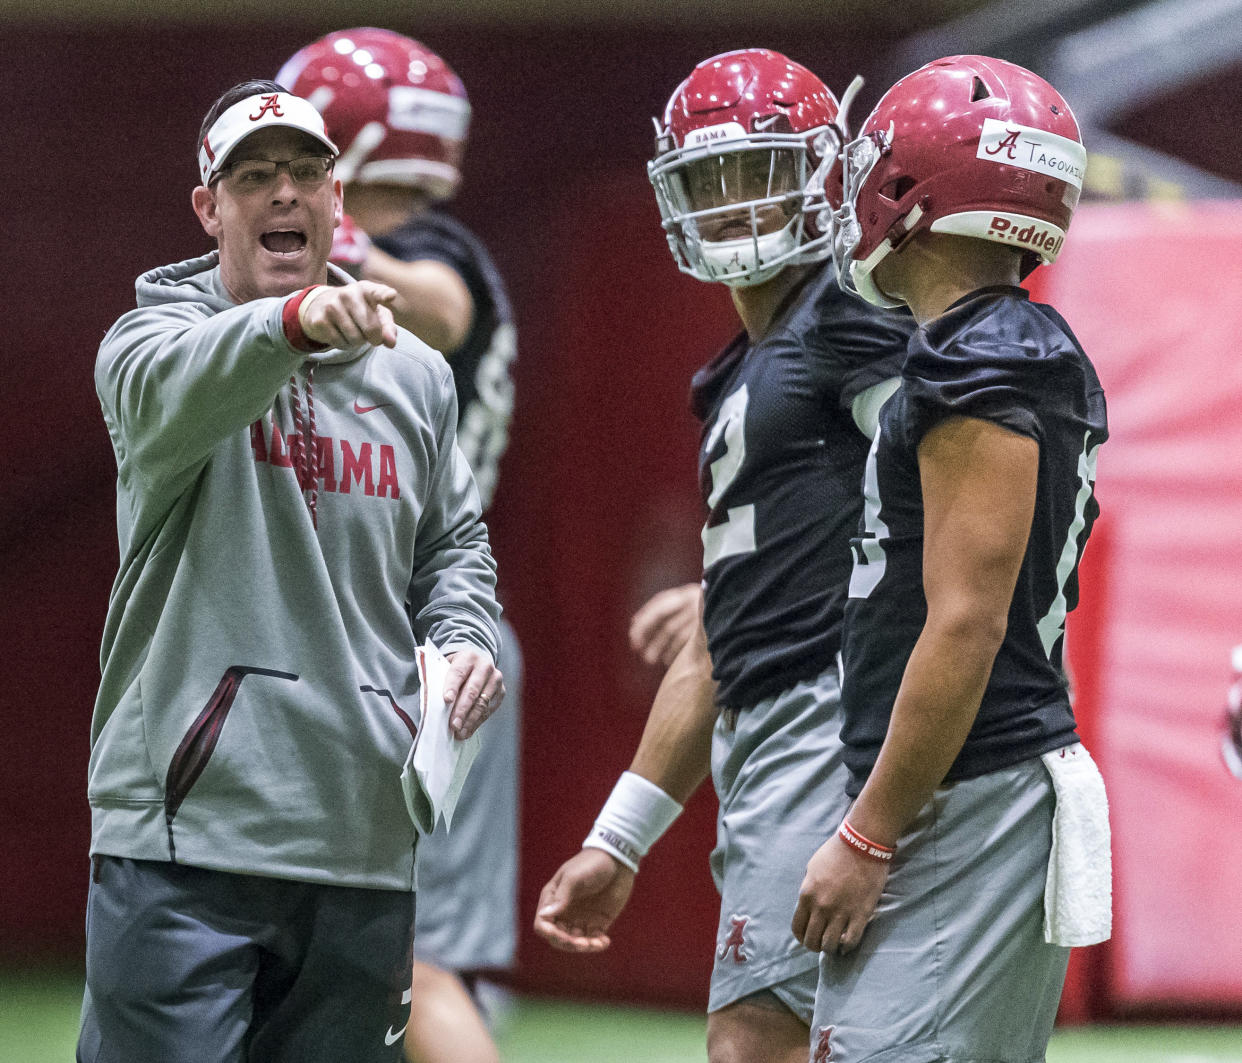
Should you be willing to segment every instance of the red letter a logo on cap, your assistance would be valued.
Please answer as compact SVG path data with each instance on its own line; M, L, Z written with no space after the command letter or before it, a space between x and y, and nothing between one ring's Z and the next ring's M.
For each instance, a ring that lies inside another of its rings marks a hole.
M258 112L249 116L251 121L256 121L262 118L264 114L270 111L274 117L283 117L283 113L280 107L279 95L275 94L264 96Z

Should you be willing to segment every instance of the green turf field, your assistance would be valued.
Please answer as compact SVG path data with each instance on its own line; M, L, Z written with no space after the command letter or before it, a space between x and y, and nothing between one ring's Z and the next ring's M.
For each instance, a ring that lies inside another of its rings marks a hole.
M515 1001L501 1036L502 1058L509 1063L705 1063L704 1022L700 1016L654 1010L610 1008L526 998ZM1049 1050L1047 1063L1242 1063L1242 1027L1212 1026L1093 1026L1057 1031ZM73 1059L80 988L77 976L45 974L23 976L8 974L0 976L0 1062L5 1063L68 1063Z
M500 1049L506 1063L705 1063L704 1019L679 1013L596 1007L544 1001L521 1000ZM1242 1063L1242 1027L1130 1026L1095 1027L1058 1030L1047 1054L1047 1063Z

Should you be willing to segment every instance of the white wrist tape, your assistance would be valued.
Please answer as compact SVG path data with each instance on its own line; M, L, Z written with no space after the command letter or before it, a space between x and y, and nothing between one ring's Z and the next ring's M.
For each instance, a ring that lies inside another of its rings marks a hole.
M596 820L583 846L605 850L636 873L641 859L682 812L683 807L658 786L638 774L628 771L622 774Z
M304 335L306 332L306 314L311 304L320 296L330 290L329 285L318 284L310 287L298 307L298 323L301 327Z

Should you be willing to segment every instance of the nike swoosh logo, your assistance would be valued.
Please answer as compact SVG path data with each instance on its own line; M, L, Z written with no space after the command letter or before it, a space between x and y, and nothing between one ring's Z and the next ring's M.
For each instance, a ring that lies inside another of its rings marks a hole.
M391 1046L402 1038L408 1026L408 1019L407 1023L402 1027L400 1031L394 1032L390 1024L385 1035L385 1046ZM412 999L412 987L405 989L400 1000L403 1007L411 1003ZM355 404L357 408L357 401Z
M388 407L392 403L384 403L368 406L361 405L359 401L355 399L354 410L357 414L365 414L380 408Z
M781 116L779 115L773 115L760 120L758 119L753 123L755 131L764 131L776 122Z

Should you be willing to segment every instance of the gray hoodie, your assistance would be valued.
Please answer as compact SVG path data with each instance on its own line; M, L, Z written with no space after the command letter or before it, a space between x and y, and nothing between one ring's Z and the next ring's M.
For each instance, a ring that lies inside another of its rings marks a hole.
M404 805L399 775L419 719L415 643L428 637L448 653L467 644L496 655L495 571L473 479L455 443L456 407L453 379L445 359L403 329L396 347L308 355L290 346L281 325L284 297L234 305L223 286L215 254L147 272L136 283L138 306L114 324L100 347L94 378L118 464L119 572L111 594L101 653L102 681L93 717L88 796L92 811L92 853L182 863L221 870L362 887L413 889L415 832ZM316 485L308 472L311 437L319 465ZM317 485L317 530L307 503Z

